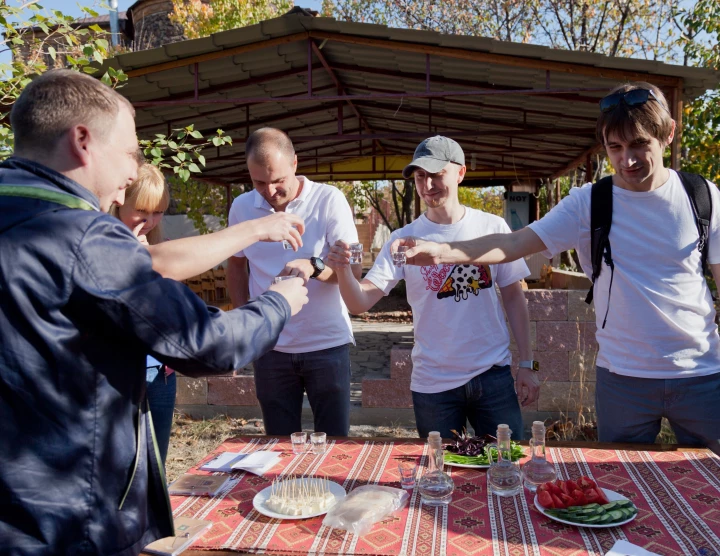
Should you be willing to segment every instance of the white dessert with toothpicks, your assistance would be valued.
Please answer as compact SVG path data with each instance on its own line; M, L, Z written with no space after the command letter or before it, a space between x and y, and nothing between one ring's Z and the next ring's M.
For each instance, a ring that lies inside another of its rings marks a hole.
M270 495L265 504L267 508L276 513L291 516L310 516L327 511L335 502L335 496L330 490L330 481L326 478L289 476L276 479L270 487Z

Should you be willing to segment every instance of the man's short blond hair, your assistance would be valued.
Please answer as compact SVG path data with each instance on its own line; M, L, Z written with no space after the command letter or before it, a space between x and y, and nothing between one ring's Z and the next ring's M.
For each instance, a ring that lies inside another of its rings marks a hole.
M134 115L134 110L128 100L100 81L88 75L65 69L55 69L40 75L27 85L14 104L10 115L10 119L15 138L15 150L19 152L43 150L49 152L53 151L62 137L75 125L84 124L103 135L111 129L120 107L124 105Z
M630 106L621 101L615 108L607 112L602 112L597 120L596 137L601 144L605 145L610 134L624 141L628 141L638 137L653 137L663 144L668 140L673 129L673 122L665 96L659 88L649 83L643 82L634 82L620 85L609 92L608 96L615 93L625 93L632 90L640 89L651 90L656 100L650 100L642 105Z

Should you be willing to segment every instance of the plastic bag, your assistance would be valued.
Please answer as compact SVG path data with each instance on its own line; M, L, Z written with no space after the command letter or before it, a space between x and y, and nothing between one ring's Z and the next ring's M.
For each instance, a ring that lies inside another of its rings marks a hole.
M391 514L403 508L409 499L409 494L402 489L373 485L365 485L354 490L329 511L323 521L323 525L347 531L359 536L363 535L370 531L374 524L384 519Z

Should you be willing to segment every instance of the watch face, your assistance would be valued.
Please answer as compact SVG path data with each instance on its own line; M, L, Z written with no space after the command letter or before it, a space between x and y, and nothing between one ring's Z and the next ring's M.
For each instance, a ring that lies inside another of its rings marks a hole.
M536 372L540 370L540 365L538 361L533 361L532 366L532 370Z
M324 261L320 258L314 258L314 265L318 270L322 271L325 269L325 265Z

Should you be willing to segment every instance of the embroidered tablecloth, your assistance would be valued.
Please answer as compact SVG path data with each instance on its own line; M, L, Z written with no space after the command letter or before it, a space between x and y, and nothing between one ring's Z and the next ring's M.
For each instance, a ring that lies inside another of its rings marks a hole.
M449 507L439 509L422 506L416 488L406 509L380 523L362 537L322 526L323 517L301 520L279 520L268 518L253 510L252 498L279 475L320 475L343 485L348 492L367 483L399 487L398 460L406 457L420 457L421 467L426 461L426 443L412 440L383 442L355 440L329 441L326 453L293 455L289 439L263 438L235 438L227 441L204 461L223 451L249 452L257 450L282 451L281 460L264 478L238 471L216 497L171 497L174 515L210 520L215 524L192 548L267 554L396 555L554 555L605 554L619 538L663 555L689 554L697 556L720 555L720 458L709 451L661 452L563 448L547 448L548 458L554 463L560 479L590 476L602 487L612 489L632 500L640 512L634 521L621 527L600 529L578 528L557 523L538 512L529 493L507 499L488 494L485 470L445 467L457 487ZM195 468L190 473L205 473Z

